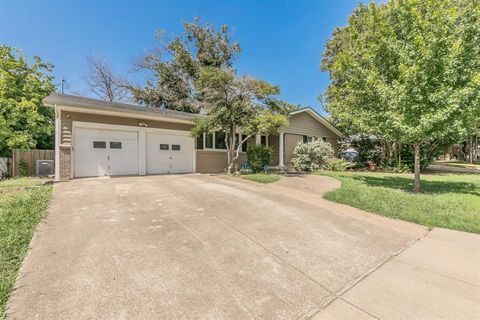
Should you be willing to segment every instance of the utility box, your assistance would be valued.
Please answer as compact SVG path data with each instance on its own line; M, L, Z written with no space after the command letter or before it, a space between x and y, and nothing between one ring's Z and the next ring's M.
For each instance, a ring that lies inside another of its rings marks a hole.
M36 163L36 176L47 176L54 175L54 160L37 160Z

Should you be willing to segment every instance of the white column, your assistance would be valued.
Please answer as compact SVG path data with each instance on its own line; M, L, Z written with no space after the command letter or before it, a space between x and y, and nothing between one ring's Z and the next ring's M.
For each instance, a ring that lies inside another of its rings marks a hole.
M279 135L279 166L284 166L284 132L280 132Z
M138 133L138 153L139 157L138 159L139 171L139 175L146 175L146 129L142 127L140 127Z
M261 143L261 136L258 134L257 133L255 141L256 145L260 145Z
M61 143L61 113L60 109L56 106L55 107L55 161L54 165L55 177L55 181L60 181L60 151L59 146Z

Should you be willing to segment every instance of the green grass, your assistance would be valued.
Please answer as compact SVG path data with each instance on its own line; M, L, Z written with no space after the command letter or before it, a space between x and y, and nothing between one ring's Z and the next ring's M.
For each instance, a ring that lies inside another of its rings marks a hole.
M258 174L253 174L241 175L240 177L243 179L245 179L253 181L260 183L272 183L277 181L281 179L282 178L278 175L274 174L270 174L256 173Z
M324 197L329 200L345 204L371 212L389 217L400 219L424 225L430 227L441 227L476 233L480 233L480 175L472 174L422 175L422 193L416 194L411 192L413 185L413 176L396 174L347 172L323 172L319 174L332 177L341 181L342 185L340 189L326 193Z
M32 187L37 186L42 184L46 179L36 178L32 178L24 177L22 178L10 179L0 180L0 190L5 189L12 189L17 188Z
M28 251L28 247L34 232L38 224L44 217L48 203L52 193L52 185L46 185L36 188L16 191L0 195L0 319L4 318L6 304L11 293L21 264ZM12 188L22 186L30 186L37 185L39 179L33 179L24 178L20 179L13 179L0 182L0 188Z

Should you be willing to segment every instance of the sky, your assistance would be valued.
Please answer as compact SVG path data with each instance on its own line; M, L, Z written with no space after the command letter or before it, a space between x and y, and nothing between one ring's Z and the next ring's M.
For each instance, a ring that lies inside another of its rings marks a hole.
M317 97L325 90L329 82L328 74L320 71L320 62L325 43L330 37L335 27L345 25L349 16L360 0L255 0L232 0L200 1L188 0L166 1L140 0L136 1L114 0L0 0L0 45L14 46L30 57L35 55L54 65L55 82L58 86L63 77L69 85L65 93L91 96L81 76L85 71L85 55L100 54L109 62L115 72L139 84L145 80L145 75L132 73L131 61L159 45L154 37L156 30L164 29L169 38L182 33L182 23L191 20L196 16L217 26L227 24L232 27L234 39L240 42L242 51L234 66L240 74L247 74L280 86L282 100L305 107L309 106L324 114Z

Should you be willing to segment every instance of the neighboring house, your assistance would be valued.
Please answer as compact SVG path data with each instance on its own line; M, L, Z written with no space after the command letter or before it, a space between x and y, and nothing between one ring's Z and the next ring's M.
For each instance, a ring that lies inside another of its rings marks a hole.
M219 133L192 138L190 134L194 119L199 115L182 112L121 103L113 103L100 100L68 95L52 94L43 100L44 104L55 108L55 138L56 180L67 180L78 177L126 175L136 175L197 172L206 173L224 172L227 160L223 134ZM248 145L261 144L269 146L273 149L272 166L282 165L290 166L294 148L298 142L306 142L318 138L329 142L337 151L337 140L343 137L341 132L310 108L305 108L291 113L289 126L280 129L278 135L258 136L250 139L243 147L238 163L245 162Z

